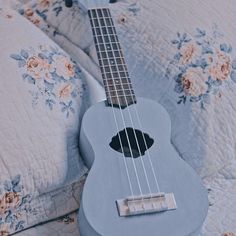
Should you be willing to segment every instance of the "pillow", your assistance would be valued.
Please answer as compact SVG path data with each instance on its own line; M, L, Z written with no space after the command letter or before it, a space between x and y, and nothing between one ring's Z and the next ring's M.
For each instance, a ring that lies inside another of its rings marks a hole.
M131 76L137 95L153 99L161 103L169 112L172 122L172 142L181 157L194 167L201 176L205 177L215 173L224 166L230 164L235 158L236 126L235 114L236 84L235 23L236 18L235 11L235 2L231 0L223 3L219 0L212 2L211 0L203 1L196 0L188 1L182 0L174 2L170 0L151 1L137 1L121 2L111 5L111 11L124 52ZM90 49L90 56L97 61L94 45Z
M18 11L29 19L33 19L36 15L45 21L48 25L52 27L56 30L55 34L60 34L64 36L77 46L83 49L89 46L92 42L92 37L90 40L86 40L86 34L88 30L90 25L86 11L80 7L80 4L78 4L78 1L74 1L74 4L72 8L67 8L63 0L57 1L59 0L28 0L25 4L20 6Z
M86 49L90 49L89 48L93 41L91 34L89 19L88 20L87 12L79 6L78 2L74 2L73 8L66 8L64 1L52 0L48 1L42 0L28 0L23 3L22 2L14 5L13 8L15 9L22 15L38 27L45 33L54 41L62 47L71 57L82 65L95 78L99 76L99 70L94 62L88 57Z
M0 30L1 34L0 41L0 77L1 81L0 96L1 101L0 112L0 170L0 234L11 234L39 223L53 219L78 209L79 205L79 199L85 174L87 170L79 154L78 135L81 117L85 108L84 91L84 84L83 80L86 75L82 72L83 68L75 63L63 50L32 24L17 13L5 8L0 3Z

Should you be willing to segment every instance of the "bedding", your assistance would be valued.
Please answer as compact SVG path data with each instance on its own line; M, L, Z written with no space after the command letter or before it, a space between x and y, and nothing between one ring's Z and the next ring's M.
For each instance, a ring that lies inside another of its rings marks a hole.
M50 236L79 236L79 232L77 224L77 212L74 212L70 214L57 219L51 222L44 224L36 226L25 231L20 232L16 235L19 236Z
M50 38L58 44L75 60L92 75L96 78L99 74L99 70L96 65L87 54L89 53L86 51L92 43L93 39L87 35L89 35L88 31L90 24L86 13L75 0L74 7L69 9L65 7L63 0L53 0L49 1L39 0L29 0L22 4L13 4L13 7L21 14L47 34Z
M172 142L181 157L191 165L200 175L209 191L209 201L210 206L208 216L202 231L203 236L221 235L226 232L236 233L236 222L235 173L236 168L235 157L236 128L235 111L236 92L235 75L235 64L236 60L235 41L236 28L234 23L236 19L235 10L236 10L235 1L229 0L223 2L219 0L210 0L204 1L194 0L188 1L184 0L176 1L164 0L156 1L136 1L112 4L112 13L117 25L117 31L123 46L132 80L138 95L148 97L161 103L170 114L172 123Z
M1 53L0 60L1 81L0 96L1 101L0 112L0 171L0 233L8 235L46 221L62 216L78 209L80 195L87 170L79 154L78 135L81 117L86 105L83 101L85 88L83 68L77 64L57 45L38 29L15 11L11 11L0 4L0 49Z
M153 1L155 0L144 1L132 0L111 4L111 10L126 57L132 81L137 95L151 98L161 103L169 112L172 122L172 142L181 157L189 163L201 176L209 192L209 212L201 236L224 235L233 235L236 231L236 205L235 193L236 186L235 133L235 72L236 68L235 61L235 0L228 0L224 2L217 0L188 0L175 1L167 0ZM39 27L64 49L90 73L84 73L89 79L92 103L104 98L99 70L96 64L96 55L92 41L92 36L89 27L82 28L86 24L86 15L78 4L70 11L64 7L63 1L41 1L28 0L26 4L17 6L17 10L28 19ZM55 236L60 229L56 220L54 222L31 229L27 232L45 232L52 226ZM58 16L53 9L55 5L61 9ZM28 7L33 11L30 16L26 14ZM34 17L43 23L38 25ZM84 23L79 24L73 17ZM65 10L62 19L59 15ZM49 4L42 6L45 2ZM46 16L42 15L42 11Z

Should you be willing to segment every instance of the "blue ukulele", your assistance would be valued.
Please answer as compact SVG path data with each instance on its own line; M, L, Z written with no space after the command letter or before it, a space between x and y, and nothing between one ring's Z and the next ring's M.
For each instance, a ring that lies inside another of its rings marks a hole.
M198 236L208 211L208 203L207 192L198 176L179 156L171 144L170 140L171 128L170 118L165 109L159 103L143 98L136 98L131 83L121 48L108 6L107 1L97 0L83 0L83 4L87 7L92 29L93 35L107 99L103 102L97 104L89 109L84 116L81 127L80 144L85 162L90 169L84 188L79 215L79 225L81 236Z

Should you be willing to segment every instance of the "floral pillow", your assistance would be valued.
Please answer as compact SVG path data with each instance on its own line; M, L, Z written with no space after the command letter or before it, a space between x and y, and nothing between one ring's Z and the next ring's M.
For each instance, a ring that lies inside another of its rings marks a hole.
M93 40L91 34L89 22L86 11L80 7L78 1L74 2L73 8L66 8L63 0L26 0L23 5L22 0L17 0L21 2L12 7L39 28L45 33L65 51L70 54L72 58L78 62L95 78L100 77L98 68L88 55L88 51L91 44Z
M0 42L0 78L1 82L0 95L1 102L0 109L0 171L0 235L8 235L35 225L61 216L78 209L80 195L85 174L87 170L79 154L78 137L81 117L83 113L85 99L84 94L85 89L83 68L77 64L57 45L50 40L45 34L24 18L14 11L4 8L0 1L0 29L1 35Z
M15 60L18 67L22 72L22 78L24 82L29 84L29 92L32 97L32 105L36 107L40 100L44 100L45 104L50 110L57 109L64 113L66 118L68 118L75 113L75 100L82 97L83 89L79 86L77 80L81 80L81 72L80 68L75 66L75 63L56 47L50 47L39 45L38 49L32 48L22 49L17 53L11 54L10 57Z
M28 0L27 3L18 7L18 11L28 19L38 26L44 22L46 22L48 26L54 28L54 33L53 31L54 36L59 35L65 36L69 41L77 46L82 49L84 49L91 45L92 39L91 37L88 37L87 38L90 25L86 11L80 7L79 1L74 1L73 8L66 8L64 0Z

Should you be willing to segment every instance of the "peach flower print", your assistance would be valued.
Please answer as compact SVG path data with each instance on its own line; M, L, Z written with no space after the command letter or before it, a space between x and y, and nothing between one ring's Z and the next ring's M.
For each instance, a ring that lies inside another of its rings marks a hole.
M199 56L199 51L198 47L194 43L190 43L183 47L182 48L180 52L182 56L180 62L183 64L187 64L191 62L192 60L198 56Z
M4 200L5 199L0 199L0 215L2 215L6 212L7 208L7 206Z
M231 72L232 66L231 60L230 57L220 52L217 52L216 62L215 63L211 63L213 64L209 69L209 73L213 79L218 80L226 80L229 76Z
M37 79L45 78L48 79L50 78L49 74L50 70L50 64L45 60L36 56L31 56L33 57L28 58L27 63L27 69L34 78Z
M9 225L5 224L2 224L0 227L0 236L8 236L9 234Z
M182 33L177 32L177 38L170 41L177 49L177 53L175 53L169 67L166 72L168 78L174 78L175 82L174 91L179 94L177 104L186 104L186 102L199 102L201 108L204 109L215 99L219 99L224 94L222 85L226 83L230 85L231 82L236 83L236 58L233 57L231 44L222 41L222 34L218 30L216 26L213 26L210 35L206 30L197 28L195 33L189 35L186 33L180 34Z
M29 20L34 24L37 26L39 26L41 21L39 20L41 20L34 12L32 8L27 8L26 10L25 8L24 14L28 20Z
M54 67L56 69L56 73L60 76L61 76L65 79L69 79L69 78L74 76L75 75L74 66L72 62L67 58L61 55L54 55L53 58L54 63L53 64L53 69Z
M32 17L34 15L34 11L30 8L27 8L24 12L26 17L29 18L27 17Z
M64 85L60 88L59 93L59 97L63 99L65 99L69 97L71 93L72 88L70 84L66 84L68 85Z
M22 48L19 53L15 54L11 54L10 57L16 61L18 65L22 72L22 77L25 82L29 83L31 88L30 93L32 97L32 104L34 107L40 102L45 101L45 105L51 110L56 106L61 107L61 112L66 114L67 119L69 117L69 113L75 113L75 110L73 106L76 106L77 100L74 102L75 98L82 95L83 89L79 90L82 85L80 74L81 70L76 65L67 55L62 52L56 47L51 46L39 45L39 49L36 50L32 47L26 50Z
M18 193L10 192L9 192L5 193L5 194L0 201L0 215L4 214L9 209L17 208L18 204L19 206L20 201L20 197Z
M6 210L10 209L17 208L17 207L20 203L20 195L17 193L12 192L9 192L5 193L5 194L0 201L0 215L4 214L6 211Z
M5 194L3 198L4 199L6 204L8 208L17 208L17 207L20 203L20 197L19 193L12 192L9 192L5 193Z
M49 0L40 0L39 2L39 6L43 7L44 8L49 8L50 4L51 1Z
M183 74L182 79L182 83L185 94L188 95L195 97L197 97L207 92L208 87L206 83L207 79L207 76L203 74L201 70L198 68L189 68L185 74Z

